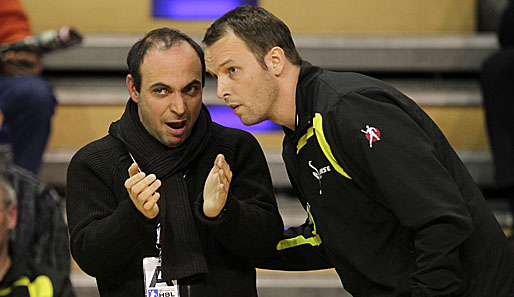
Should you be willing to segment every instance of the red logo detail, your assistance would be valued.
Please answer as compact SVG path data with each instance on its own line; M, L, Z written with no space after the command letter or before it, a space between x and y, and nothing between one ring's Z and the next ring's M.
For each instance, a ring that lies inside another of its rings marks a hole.
M372 144L375 142L380 140L381 133L380 132L377 128L366 125L366 129L362 129L361 132L364 133L366 138L369 142L369 147L372 148Z
M379 138L377 138L373 136L372 141L373 142L375 142L379 140L381 135L379 130L377 128L373 128L375 129L374 131L375 135ZM371 136L369 135L373 135L369 132L367 134L366 132L366 136L365 134L367 140L369 141Z

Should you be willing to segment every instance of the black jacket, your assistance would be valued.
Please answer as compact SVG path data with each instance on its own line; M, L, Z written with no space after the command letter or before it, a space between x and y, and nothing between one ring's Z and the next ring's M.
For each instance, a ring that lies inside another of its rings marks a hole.
M274 197L269 171L263 153L255 139L247 132L223 127L213 122L210 141L204 153L187 172L186 179L191 205L209 272L203 277L186 283L181 281L181 296L257 296L254 262L266 257L272 253L284 230ZM155 222L146 220L137 210L131 201L123 184L129 175L127 171L132 162L122 143L109 135L82 148L73 158L68 169L67 186L67 208L72 254L79 266L87 273L96 277L100 296L144 296L142 261L144 257L157 256L155 245ZM213 165L215 157L220 153L224 154L233 174L226 208L219 218L209 219L203 215L202 207L204 182Z
M68 270L60 271L54 268L45 267L34 262L24 254L17 254L12 259L11 266L2 280L0 280L0 296L13 297L37 297L41 296L56 297L75 297L72 286L68 277Z
M315 231L306 227L294 229L304 235L299 237L292 231L291 238L280 243L277 258L270 259L263 267L289 269L312 269L335 266L345 288L355 297L374 296L380 297L439 296L493 297L514 296L514 249L509 243L483 197L466 169L437 126L415 103L400 92L380 81L354 73L337 73L323 70L304 61L301 67L296 99L298 121L294 132L287 129L283 147L283 155L291 181L305 207L313 216Z

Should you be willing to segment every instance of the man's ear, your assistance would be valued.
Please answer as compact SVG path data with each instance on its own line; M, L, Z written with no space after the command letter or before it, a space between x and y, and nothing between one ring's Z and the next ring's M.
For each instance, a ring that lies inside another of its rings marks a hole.
M126 77L126 85L130 95L132 99L135 103L139 103L139 92L137 91L133 77L129 74Z
M286 60L287 59L284 52L282 48L276 46L269 50L267 54L264 58L265 63L268 69L269 70L276 76L280 76L284 70L285 66Z
M12 204L8 206L7 213L7 224L8 230L12 230L16 227L18 216L18 209L16 205Z

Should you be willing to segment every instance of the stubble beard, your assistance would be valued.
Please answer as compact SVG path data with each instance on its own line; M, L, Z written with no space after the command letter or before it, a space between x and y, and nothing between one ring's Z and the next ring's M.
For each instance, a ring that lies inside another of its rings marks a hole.
M155 127L152 123L147 120L147 118L142 111L141 108L138 108L138 113L140 121L143 126L148 133L154 138L162 144L168 147L172 147L177 145L173 145L168 139L167 140L164 134L159 133L158 128L160 127ZM159 118L159 124L161 123ZM141 102L138 104L141 104L142 100Z
M257 103L253 113L249 113L246 118L241 117L241 121L247 126L257 124L266 120L270 120L272 116L273 112L275 108L275 104L278 99L279 90L278 86L274 80L267 75L263 75L262 84L266 88L260 88L261 91L255 92L256 96L253 101Z

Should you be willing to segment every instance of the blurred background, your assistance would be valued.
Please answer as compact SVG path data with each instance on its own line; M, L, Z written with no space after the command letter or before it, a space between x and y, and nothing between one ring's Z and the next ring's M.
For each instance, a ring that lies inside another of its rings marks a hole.
M492 157L486 129L479 80L482 62L499 48L496 33L501 13L507 0L299 0L262 0L253 2L265 8L283 20L290 28L302 58L316 65L338 71L356 71L384 80L401 90L421 105L440 127L458 153L483 191L501 224L510 232L512 220L506 201L494 198ZM105 135L110 123L120 117L129 96L125 86L126 65L125 60L129 47L149 30L164 26L174 27L192 36L199 44L206 29L214 19L240 3L248 3L253 1L215 1L129 0L51 0L21 0L35 33L67 25L78 30L84 37L82 44L65 50L48 53L44 57L43 76L53 84L58 104L53 120L51 136L39 175L65 197L64 187L67 164L76 150L88 143ZM335 273L329 270L312 273L287 273L259 271L258 282L260 296L346 296ZM290 226L302 223L306 216L292 195L280 154L283 135L281 129L272 123L266 123L256 129L249 130L257 137L267 156L281 212L286 225ZM215 95L215 82L208 78L204 94L204 103L210 106L214 121L226 125L247 129ZM89 278L74 266L72 281L80 296L97 296L94 279Z

